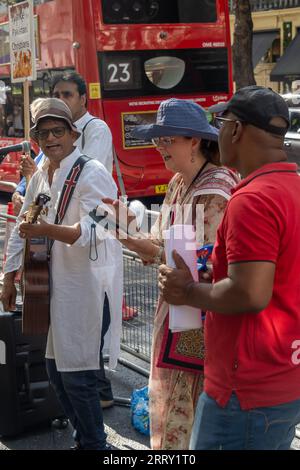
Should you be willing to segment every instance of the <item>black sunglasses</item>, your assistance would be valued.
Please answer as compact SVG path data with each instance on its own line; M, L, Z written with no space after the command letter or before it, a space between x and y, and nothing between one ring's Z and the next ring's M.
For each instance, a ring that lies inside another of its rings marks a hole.
M37 139L40 140L46 140L49 136L49 135L51 132L53 136L57 138L60 138L64 136L66 132L67 128L64 126L58 126L60 127L55 127L50 129L36 130L34 134Z

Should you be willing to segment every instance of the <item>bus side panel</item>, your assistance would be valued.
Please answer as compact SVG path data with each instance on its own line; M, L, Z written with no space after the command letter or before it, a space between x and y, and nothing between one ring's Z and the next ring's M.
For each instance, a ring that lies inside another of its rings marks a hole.
M38 63L38 70L61 68L74 67L74 53L72 45L73 41L72 24L72 14L73 2L69 0L55 0L36 7L36 13L39 19L39 33L40 51L41 59Z
M83 76L87 83L88 91L88 108L90 113L104 119L103 108L101 101L101 97L99 76L96 43L96 36L94 24L94 17L95 13L93 10L94 6L92 0L73 0L73 39L75 59L75 66L77 71Z

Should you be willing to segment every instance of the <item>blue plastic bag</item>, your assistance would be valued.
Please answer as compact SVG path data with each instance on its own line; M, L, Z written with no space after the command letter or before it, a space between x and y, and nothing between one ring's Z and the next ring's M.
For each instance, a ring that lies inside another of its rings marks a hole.
M140 432L145 435L149 436L150 434L149 406L148 386L141 389L134 390L131 397L131 419L133 427Z

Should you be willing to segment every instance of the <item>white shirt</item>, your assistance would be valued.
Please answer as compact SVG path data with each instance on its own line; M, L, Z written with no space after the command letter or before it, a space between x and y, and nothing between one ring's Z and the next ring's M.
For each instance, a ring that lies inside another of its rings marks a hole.
M109 172L112 173L113 162L112 145L112 134L107 124L101 119L97 118L90 122L85 129L84 134L85 144L83 149L82 146L82 134L75 143L83 154L95 159L102 163ZM74 123L79 131L82 131L84 127L90 120L94 118L88 111L83 116Z
M117 187L111 176L100 162L92 160L85 164L63 220L63 225L72 225L80 220L81 228L81 236L72 246L55 240L52 248L50 268L51 284L50 315L51 322L48 337L46 357L55 359L58 371L73 371L99 369L99 360L104 294L108 295L111 314L111 332L109 340L110 367L116 367L120 344L123 276L122 251L120 243L116 240L103 235L101 227L97 226L97 241L98 259L94 261L89 260L91 228L93 222L88 213L100 203L103 197L117 198ZM18 226L24 213L38 194L42 192L50 196L51 200L48 204L48 215L44 217L47 222L54 223L59 199L65 180L80 153L77 148L62 161L59 168L54 172L52 185L49 187L48 174L49 160L45 161L43 168L38 170L33 176L28 187L20 216L8 244L5 272L11 272L19 269L22 263L22 252L25 241L18 236Z

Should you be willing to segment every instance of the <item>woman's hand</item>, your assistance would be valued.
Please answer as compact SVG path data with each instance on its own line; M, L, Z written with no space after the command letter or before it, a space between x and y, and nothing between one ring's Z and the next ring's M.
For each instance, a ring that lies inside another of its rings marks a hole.
M136 216L133 212L129 210L126 204L122 203L119 199L115 200L109 198L105 198L101 201L107 205L111 212L108 217L109 219L113 219L117 227L117 233L118 237L122 242L122 239L127 238L127 234L134 236L138 231L137 227Z
M42 219L40 217L37 222L38 223L30 224L25 222L25 221L20 223L19 228L19 234L21 238L43 237L48 235L48 230L49 224Z

